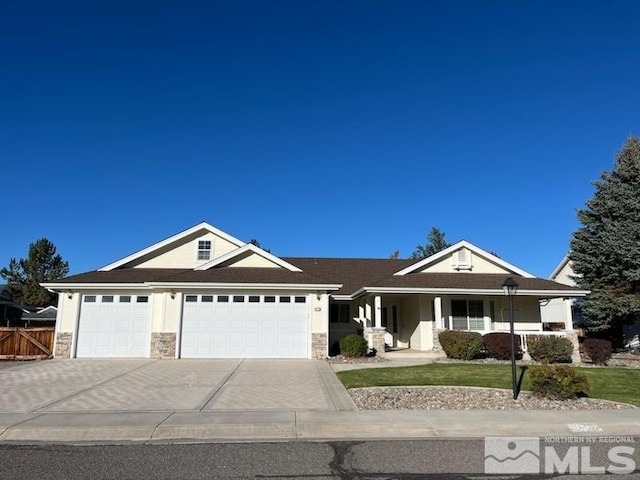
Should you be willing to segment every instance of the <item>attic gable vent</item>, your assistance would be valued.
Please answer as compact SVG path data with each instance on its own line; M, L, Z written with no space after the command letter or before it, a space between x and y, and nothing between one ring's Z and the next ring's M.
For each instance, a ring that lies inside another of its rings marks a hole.
M472 270L472 262L471 253L467 248L462 248L452 253L452 267L456 270Z

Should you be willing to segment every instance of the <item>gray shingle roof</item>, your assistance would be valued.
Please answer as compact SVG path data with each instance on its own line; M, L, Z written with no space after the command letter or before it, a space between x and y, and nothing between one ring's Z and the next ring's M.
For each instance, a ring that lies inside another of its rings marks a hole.
M514 277L522 290L551 291L565 291L569 293L579 289L551 281L537 278L528 278L513 274L439 273L413 273L394 277L394 273L414 263L415 260L329 258L282 258L286 261L300 268L303 272L293 272L280 268L217 267L207 270L131 268L120 268L109 271L94 271L65 278L55 283L134 283L156 282L179 283L231 283L294 284L298 285L337 284L343 285L336 294L349 295L364 287L381 288L471 289L476 290L500 290L503 282L507 277Z

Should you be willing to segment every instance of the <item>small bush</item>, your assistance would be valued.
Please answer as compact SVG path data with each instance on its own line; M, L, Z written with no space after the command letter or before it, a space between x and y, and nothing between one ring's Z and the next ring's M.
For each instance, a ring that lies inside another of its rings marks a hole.
M353 334L343 337L339 342L341 354L347 357L361 357L367 355L367 341L361 336Z
M612 344L609 340L594 338L587 338L584 342L584 349L587 354L593 363L597 365L606 365L611 358L612 354Z
M537 335L527 337L527 344L528 352L532 359L539 362L546 361L549 363L572 363L572 355L574 347L572 342L567 338L556 336L549 336Z
M583 374L576 372L575 368L567 365L555 365L551 366L546 362L539 366L533 366L528 369L533 394L537 396L555 400L564 400L587 395L590 390L590 386L586 376Z
M493 358L500 360L511 360L511 337L510 333L498 332L493 333L490 333L483 336L483 340L484 346L488 354ZM515 335L515 349L516 355L520 354L520 339L519 335Z
M439 333L438 337L441 345L448 358L466 360L470 360L476 357L481 351L483 347L483 343L481 334L477 332L470 332L462 331L448 330Z

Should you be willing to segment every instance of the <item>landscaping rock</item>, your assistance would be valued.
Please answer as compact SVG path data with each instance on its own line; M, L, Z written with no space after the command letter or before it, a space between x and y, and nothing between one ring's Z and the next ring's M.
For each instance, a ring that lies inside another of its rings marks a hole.
M480 409L495 410L572 410L621 409L637 408L632 405L597 399L582 398L570 400L558 401L535 397L529 392L520 392L518 400L513 400L511 390L469 387L441 387L435 386L417 387L377 387L348 389L350 394L359 409L369 410L415 409L438 410L476 410Z

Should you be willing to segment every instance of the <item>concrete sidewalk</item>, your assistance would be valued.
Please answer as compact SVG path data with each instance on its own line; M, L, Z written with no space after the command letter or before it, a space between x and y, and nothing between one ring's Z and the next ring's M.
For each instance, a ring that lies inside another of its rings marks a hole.
M494 435L509 436L640 436L640 410L538 411L445 411L413 410L359 411L333 372L342 368L318 361L259 361L237 360L200 361L160 361L154 360L88 361L71 360L45 362L3 369L0 393L0 443L140 443L294 441L448 438L475 438ZM374 365L397 366L402 362L391 361ZM415 364L429 361L411 359L404 362Z
M131 443L236 442L346 440L440 438L474 438L488 436L620 436L640 436L640 417L637 410L556 411L307 411L284 410L276 411L131 412L87 413L0 414L0 443L107 443L114 444Z

